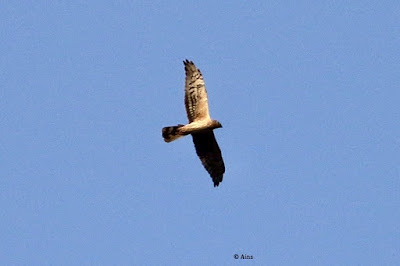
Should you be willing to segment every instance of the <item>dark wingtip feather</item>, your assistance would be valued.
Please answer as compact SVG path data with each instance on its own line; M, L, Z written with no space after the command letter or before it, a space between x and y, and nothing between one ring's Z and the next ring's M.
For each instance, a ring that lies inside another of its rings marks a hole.
M223 176L219 176L215 177L212 177L214 183L214 187L218 187L221 182L222 182Z
M193 64L192 65L194 64L191 60L185 59L183 62L185 66L189 64Z

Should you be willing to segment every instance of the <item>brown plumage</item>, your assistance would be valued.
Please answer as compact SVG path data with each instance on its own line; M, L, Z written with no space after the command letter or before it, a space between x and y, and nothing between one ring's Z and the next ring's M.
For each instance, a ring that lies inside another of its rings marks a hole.
M189 123L190 124L165 127L162 130L162 135L165 142L170 142L191 133L196 151L204 167L208 172L213 180L214 186L218 186L222 181L225 168L220 149L213 133L213 129L222 128L222 125L216 120L212 120L209 113L208 104L208 98L202 74L192 61L186 60L184 62L186 78L185 81L185 106Z

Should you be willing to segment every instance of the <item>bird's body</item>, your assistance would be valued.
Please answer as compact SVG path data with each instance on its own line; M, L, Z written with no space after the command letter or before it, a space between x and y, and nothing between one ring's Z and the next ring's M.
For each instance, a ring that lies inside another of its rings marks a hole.
M170 142L187 135L191 134L195 146L196 152L205 168L209 173L214 182L214 186L218 186L222 181L225 168L220 149L215 139L213 130L223 126L216 120L212 120L209 113L208 104L208 98L202 74L196 67L192 61L184 60L186 78L185 81L185 105L188 118L190 124L165 127L162 129L162 136L166 142Z

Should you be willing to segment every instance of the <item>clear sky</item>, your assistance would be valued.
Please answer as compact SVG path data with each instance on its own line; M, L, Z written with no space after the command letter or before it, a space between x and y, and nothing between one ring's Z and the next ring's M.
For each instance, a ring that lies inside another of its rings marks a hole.
M400 265L400 5L399 1L155 1L5 1L1 4L0 47L0 265L231 265L246 263L262 265ZM222 123L223 128L215 131L225 161L226 171L223 182L216 189L197 157L190 136L167 144L161 137L161 127L187 122L183 101L184 73L182 61L187 58L194 61L203 73L208 91L211 116ZM233 254L254 256L251 261L235 260Z

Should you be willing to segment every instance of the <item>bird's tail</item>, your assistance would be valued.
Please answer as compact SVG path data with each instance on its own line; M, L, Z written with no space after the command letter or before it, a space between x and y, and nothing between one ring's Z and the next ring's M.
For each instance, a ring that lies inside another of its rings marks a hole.
M164 127L162 130L162 135L164 139L165 142L171 142L187 134L184 134L180 133L179 128L183 127L185 125L176 125L178 126L174 126Z

